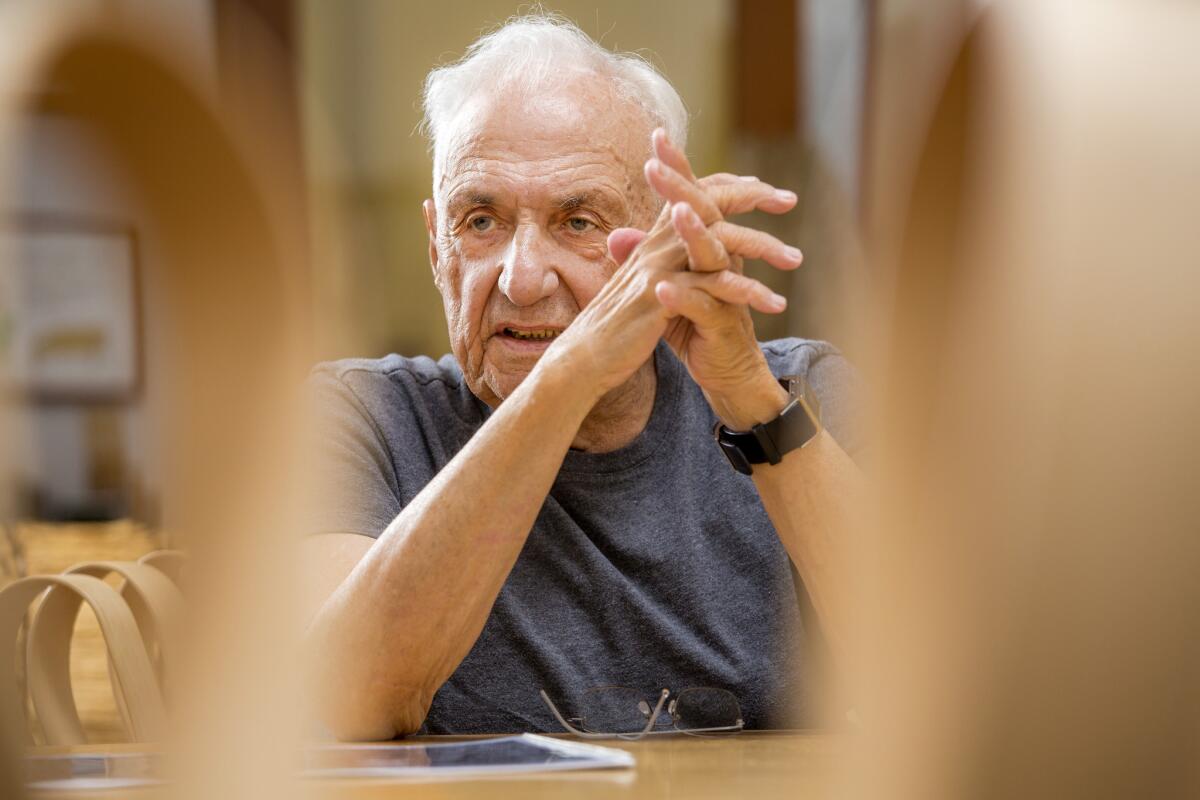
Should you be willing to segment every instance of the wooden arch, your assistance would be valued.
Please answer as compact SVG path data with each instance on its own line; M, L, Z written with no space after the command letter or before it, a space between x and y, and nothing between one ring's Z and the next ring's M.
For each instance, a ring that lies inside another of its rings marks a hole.
M6 46L0 57L0 217L21 208L11 177L23 151L24 123L40 104L52 103L55 114L69 115L103 151L145 212L155 240L155 258L144 265L146 306L155 309L144 335L157 354L148 366L158 389L151 442L162 471L163 521L175 545L190 551L189 588L200 612L191 622L186 669L178 676L192 702L191 713L210 734L236 711L270 706L272 693L256 683L271 652L282 654L288 631L284 548L291 530L287 489L293 466L294 416L309 358L308 265L300 258L307 229L286 189L300 184L272 154L273 120L259 113L252 126L223 106L203 65L196 62L167 19L117 18L74 5L22 4L1 14ZM0 491L7 488L9 452L0 446ZM19 711L5 707L3 720L21 719ZM162 725L141 725L140 729L159 735ZM0 513L7 515L6 494L0 494Z

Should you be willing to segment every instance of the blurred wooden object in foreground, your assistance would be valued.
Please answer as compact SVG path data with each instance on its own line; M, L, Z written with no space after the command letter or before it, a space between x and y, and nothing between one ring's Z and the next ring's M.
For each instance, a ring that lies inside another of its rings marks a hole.
M1200 108L1195 99L1200 80L1200 7L1187 3L1031 1L990 4L950 75L918 166L897 271L886 416L889 430L881 523L870 534L877 593L870 604L875 652L866 668L872 690L860 709L869 733L859 780L862 796L934 800L956 798L1196 797L1200 790L1197 733L1200 716L1200 439L1200 313Z
M240 98L232 113L217 95L189 42L181 41L168 9L146 9L136 18L78 4L16 4L2 8L5 46L0 54L0 214L14 214L22 205L11 177L25 145L23 122L53 86L55 112L69 117L94 140L146 213L157 256L147 267L145 300L155 427L147 438L162 470L164 527L172 532L172 545L190 552L188 637L170 743L182 754L177 794L198 797L269 796L289 770L298 721L296 627L290 623L290 538L298 528L290 516L298 504L292 491L300 385L309 365L307 230L294 195L293 165L270 144L279 140L270 93ZM252 121L235 111L251 99L258 105ZM270 52L248 41L250 64ZM6 727L21 721L18 708L2 713ZM0 452L0 491L12 474L5 469Z

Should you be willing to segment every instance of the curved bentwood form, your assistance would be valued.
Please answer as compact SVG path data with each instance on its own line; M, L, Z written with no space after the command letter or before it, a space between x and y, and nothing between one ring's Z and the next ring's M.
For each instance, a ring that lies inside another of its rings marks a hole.
M679 692L668 702L671 692L666 688L662 689L654 706L637 690L620 686L603 686L589 689L583 693L579 708L580 716L567 718L559 710L543 688L539 693L541 698L564 729L579 737L594 739L617 738L636 741L646 735L678 732L698 736L740 733L744 726L739 704L733 694L724 689L709 687L690 687ZM656 727L665 705L673 727Z

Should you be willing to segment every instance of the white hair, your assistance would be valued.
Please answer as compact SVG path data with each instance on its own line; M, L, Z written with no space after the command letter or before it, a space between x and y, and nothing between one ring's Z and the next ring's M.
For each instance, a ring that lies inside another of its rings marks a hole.
M614 53L595 42L575 24L560 15L539 11L513 18L473 43L459 61L433 69L426 78L423 96L424 120L421 127L430 140L436 177L445 155L444 150L449 129L460 109L478 92L494 92L498 86L535 92L552 81L560 84L565 71L598 75L610 80L619 98L633 103L645 113L652 126L661 126L681 149L686 145L688 117L684 103L672 85L643 57L634 53Z

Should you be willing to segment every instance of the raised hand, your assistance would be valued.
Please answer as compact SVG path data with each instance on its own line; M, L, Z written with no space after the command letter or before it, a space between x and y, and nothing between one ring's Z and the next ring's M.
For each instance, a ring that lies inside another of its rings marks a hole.
M772 418L786 402L786 394L771 375L754 335L749 307L769 314L784 311L787 300L742 274L742 257L760 258L780 269L795 269L802 261L801 252L766 233L728 222L725 217L756 209L781 214L794 208L797 197L756 179L720 174L696 181L684 154L659 130L654 133L655 157L646 163L646 179L668 203L658 224L668 220L687 252L687 268L662 277L653 288L658 301L672 318L663 335L705 393L717 416L730 428L743 430ZM610 254L620 263L641 243L644 233L621 228L609 237Z

